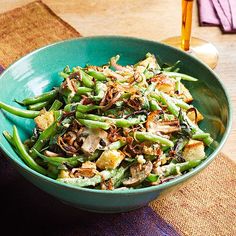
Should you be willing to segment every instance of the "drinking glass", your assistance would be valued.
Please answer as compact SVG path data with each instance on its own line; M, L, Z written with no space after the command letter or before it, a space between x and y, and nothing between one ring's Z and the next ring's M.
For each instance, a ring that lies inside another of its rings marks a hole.
M217 65L218 59L218 52L214 45L209 42L205 40L194 37L191 37L192 22L192 18L193 4L194 0L182 0L182 19L181 36L177 36L169 38L162 40L162 42L172 46L180 48L185 51L195 56L205 63L213 69Z

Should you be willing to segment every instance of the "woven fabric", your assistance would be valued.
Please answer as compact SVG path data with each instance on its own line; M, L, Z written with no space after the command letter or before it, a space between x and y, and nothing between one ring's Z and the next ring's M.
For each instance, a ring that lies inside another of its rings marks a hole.
M148 206L132 212L106 215L84 212L66 205L38 189L19 175L5 157L0 152L0 188L5 191L0 195L2 204L1 211L4 217L1 223L1 229L7 228L9 236L14 230L19 234L27 235L31 233L37 235L107 235L157 236L198 235L222 235L236 235L236 165L225 156L221 154L204 170L184 187L160 200L155 200ZM9 12L0 15L0 34L0 64L6 67L20 57L37 48L56 41L80 36L80 34L57 16L46 6L41 2L37 1ZM7 222L12 222L12 227L8 227ZM0 65L0 74L3 69Z
M68 24L52 12L46 5L39 1L37 1L20 8L17 8L9 12L1 14L0 17L1 26L0 29L0 64L5 67L9 66L12 62L18 59L24 55L38 48L57 41L70 38L80 37L82 35Z
M211 164L184 187L173 194L167 196L159 201L155 201L150 204L152 208L168 222L175 226L178 232L184 235L192 235L197 236L208 235L219 235L223 236L230 235L236 235L236 164L223 154L219 154Z

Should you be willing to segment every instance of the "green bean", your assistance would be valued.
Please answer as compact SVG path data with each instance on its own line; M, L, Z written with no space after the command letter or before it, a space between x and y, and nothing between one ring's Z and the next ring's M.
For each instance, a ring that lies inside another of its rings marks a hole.
M50 126L41 133L38 139L31 149L30 152L31 155L34 159L37 155L35 151L35 150L40 151L46 144L49 141L50 137L55 135L57 131L58 123L62 116L61 112L54 112L55 120Z
M100 81L106 81L107 79L107 77L101 72L96 71L92 70L88 70L90 71L87 71L87 75L88 74L94 78L95 80Z
M19 136L18 131L15 125L13 127L13 140L20 155L20 156L25 163L31 168L36 171L44 175L48 174L47 173L47 172L44 168L37 164L33 158L29 155L24 146Z
M177 106L184 109L185 110L187 110L193 107L193 106L188 104L182 100L181 99L173 98L172 99L172 100L176 105Z
M210 134L208 133L196 133L198 134L193 134L192 137L194 139L200 140L204 140L205 138L209 138L210 136Z
M180 77L176 77L175 87L175 91L177 94L181 94L181 81L180 83L181 79Z
M60 109L63 105L64 104L60 101L56 99L51 106L49 110L50 111L56 111Z
M76 111L78 111L84 113L88 112L93 110L102 108L102 106L94 105L86 105L78 104L76 107Z
M144 141L148 141L160 143L160 144L165 145L171 147L175 146L174 145L174 143L170 140L166 138L150 133L146 132L134 132L133 137L142 142Z
M150 173L148 176L148 178L147 176L145 180L149 182L154 182L158 181L159 177L159 175L158 174L154 174Z
M169 103L173 105L173 106L170 105L174 114L176 115L179 111L178 107L187 110L194 106L188 104L181 99L175 98L168 95L162 92L158 91L151 93L150 96L151 97L158 101L158 102L162 102L163 104L167 104L167 101L169 101ZM175 104L177 106L174 106Z
M84 86L89 88L93 88L94 86L93 77L89 75L80 68L76 67L77 68L73 68L73 72L79 72L81 76L81 80L82 80Z
M72 167L77 167L78 165L79 164L84 162L85 160L86 159L82 156L65 157L49 157L42 154L35 149L34 150L38 157L42 158L45 162L49 163L55 166L59 166L63 164L66 164Z
M7 141L14 147L15 147L15 144L13 140L13 136L7 131L3 131L3 134Z
M44 93L38 96L28 98L24 99L21 103L25 105L29 105L34 104L41 102L47 101L52 99L56 97L58 93L58 89L54 89L54 90L47 92Z
M117 173L117 169L113 169L115 170L104 170L100 172L101 173L95 175L94 177L90 178L86 177L70 178L59 178L57 179L58 181L63 183L72 185L80 187L93 186L94 186L100 183L105 180L107 180L113 177Z
M119 118L121 119L111 119L111 123L112 122L118 127L128 127L139 124L145 121L146 116L145 115L141 115L137 118L127 119Z
M144 96L148 96L149 94L155 90L157 83L158 82L152 82L146 90L145 89Z
M176 78L177 77L181 77L182 80L184 80L192 82L198 81L199 80L191 76L184 74L176 72L171 72L163 71L162 73L165 75Z
M64 72L60 72L59 75L63 78L65 79L70 75Z
M102 106L94 105L83 105L79 103L71 103L67 104L64 108L64 111L68 112L75 111L75 110L81 113L86 113L93 110L102 108Z
M162 109L158 103L154 100L152 100L148 103L150 103L150 109L151 111L162 110Z
M112 182L114 187L115 188L119 187L122 183L125 178L125 174L127 170L128 170L130 166L125 167L127 168L121 167L118 169L117 170L115 175L114 173L114 175L111 179Z
M84 114L80 112L76 112L76 118L79 119L85 119L97 121L106 122L111 123L117 126L118 127L129 127L138 124L143 123L141 122L145 121L146 116L145 115L141 115L137 117L139 118L126 119L122 118L115 119L107 117L90 114Z
M95 94L96 94L95 96L91 96L91 98L95 101L99 101L104 97L107 90L107 86L103 83L99 81L97 81L95 87Z
M41 102L30 105L28 107L29 110L39 111L40 110L47 106L50 102L51 101L44 101L46 102Z
M118 141L112 143L108 145L108 149L113 150L118 150L119 149L126 144L126 142L122 140L118 140Z
M41 113L38 111L25 110L14 107L6 104L2 102L0 102L0 108L3 109L8 112L17 116L19 116L25 118L30 118L32 119L36 117Z
M174 62L174 65L163 68L162 67L163 71L169 72L172 72L180 69L177 67L181 62L179 59L175 64Z
M78 119L79 122L83 125L84 125L89 128L92 129L100 128L106 130L110 128L110 125L108 123L99 121L89 120L82 119Z
M86 87L78 87L77 90L76 94L81 95L88 95L91 91L92 93L93 89Z
M180 116L179 115L180 110L175 104L172 100L173 99L166 94L161 92L160 93L162 102L166 105L171 113L176 117ZM187 122L190 126L192 130L192 135L197 134L195 133L203 134L204 132L195 124L190 120L186 114L187 113L182 112L184 120L188 121ZM205 138L204 137L203 141L207 146L211 146L210 145L213 141L213 139L209 136ZM152 95L153 97L153 94Z
M191 169L199 165L202 161L203 160L191 160L186 162L174 164L173 163L166 165L165 165L161 167L161 171L162 171L164 176L167 177L169 176L178 174Z
M169 111L176 117L178 117L179 113L179 111L180 109L176 106L174 102L172 102L171 97L170 97L166 94L162 92L160 92L160 94L161 100L163 104L167 105Z

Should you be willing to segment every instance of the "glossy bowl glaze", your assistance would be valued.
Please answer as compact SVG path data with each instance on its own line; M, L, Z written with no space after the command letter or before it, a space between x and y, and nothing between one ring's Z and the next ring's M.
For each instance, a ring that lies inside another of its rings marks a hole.
M188 173L171 181L158 186L151 187L133 190L123 190L109 191L95 190L70 186L59 182L36 172L26 166L4 138L2 134L3 129L12 132L12 125L15 124L19 129L21 138L24 140L31 135L35 123L31 120L25 119L0 111L0 147L15 167L24 177L44 191L69 204L86 210L100 212L123 212L138 208L145 205L162 194L167 193L171 194L172 190L184 183L203 169L212 161L223 145L229 133L231 122L231 108L228 96L222 83L215 73L209 68L193 57L177 49L155 42L136 38L109 36L103 36L99 37L91 37L75 39L56 43L37 50L22 58L13 64L2 73L0 77L0 88L2 88L0 95L0 100L14 106L18 106L13 99L21 100L26 97L37 95L61 83L58 73L67 65L74 66L78 65L83 66L87 64L100 65L107 63L110 57L119 54L121 57L119 63L124 64L133 64L144 57L147 52L153 53L164 62L173 63L178 60L182 60L181 71L198 78L198 82L193 83L185 82L195 99L194 103L205 117L200 126L203 130L209 132L215 140L213 149L207 149L208 158L196 168Z

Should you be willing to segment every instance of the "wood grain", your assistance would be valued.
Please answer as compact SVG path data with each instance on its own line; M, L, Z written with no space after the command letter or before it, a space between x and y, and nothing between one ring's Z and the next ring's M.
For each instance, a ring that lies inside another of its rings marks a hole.
M165 38L180 34L181 8L181 0L128 0L112 0L108 1L104 0L91 0L87 1L81 0L43 0L53 11L79 31L83 36L98 35L126 35L159 41ZM219 28L215 27L199 27L198 22L197 6L195 1L193 20L193 30L192 35L196 37L202 38L211 42L216 46L219 52L219 62L215 70L220 77L226 88L232 100L232 106L236 111L236 78L235 74L236 58L236 35L222 34ZM236 124L233 125L231 133L222 151L228 155L232 159L236 162ZM30 2L30 0L0 0L0 13L23 5ZM236 117L235 111L233 114L233 124Z

